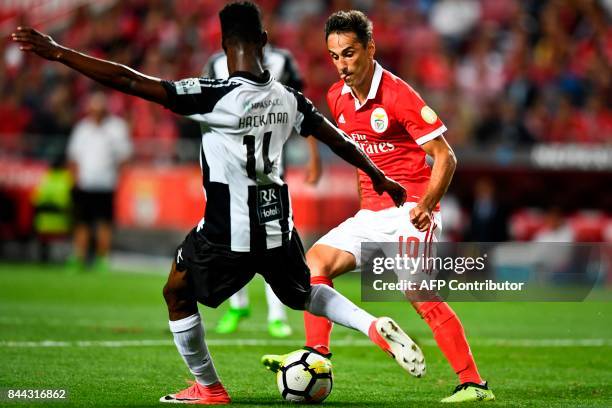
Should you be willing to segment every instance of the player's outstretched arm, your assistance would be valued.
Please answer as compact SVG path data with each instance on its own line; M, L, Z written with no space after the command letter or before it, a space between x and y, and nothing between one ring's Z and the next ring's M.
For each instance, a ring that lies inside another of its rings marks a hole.
M364 171L372 180L375 191L379 194L386 192L391 196L396 206L400 206L405 202L406 196L406 191L400 184L387 177L355 143L342 131L331 124L327 119L323 119L312 132L313 136L329 146L333 152L346 161Z
M58 44L49 36L28 27L19 27L12 35L12 40L18 42L22 51L31 52L43 58L53 61L58 61L102 84L125 93L137 96L164 105L167 101L167 94L161 83L160 79L145 75L123 65L89 56Z
M307 170L306 183L312 185L316 185L320 179L321 175L321 161L317 144L317 142L314 137L307 137L307 141L309 148L310 153L309 160L307 166Z
M431 215L433 210L446 192L450 184L456 167L457 161L453 151L443 136L440 136L422 145L423 150L434 159L431 177L426 191L417 205L411 211L410 215L411 221L415 227L421 231L425 231L429 228L431 221Z

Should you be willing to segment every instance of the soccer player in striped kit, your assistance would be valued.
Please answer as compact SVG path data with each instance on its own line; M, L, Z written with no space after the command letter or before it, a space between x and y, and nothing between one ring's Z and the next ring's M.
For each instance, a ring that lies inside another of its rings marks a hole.
M326 120L302 94L277 82L263 66L263 48L267 41L259 10L252 2L229 3L220 12L223 48L228 56L229 79L190 78L177 81L167 81L145 75L123 65L91 57L58 44L49 36L27 27L18 27L11 39L20 44L20 49L63 64L111 88L152 101L200 123L202 134L200 160L207 199L205 216L178 247L163 294L168 308L169 324L178 351L195 378L194 384L181 391L163 396L160 403L228 404L231 400L218 376L205 342L204 329L197 303L215 308L251 280L256 273L261 273L283 303L294 309L305 310L361 332L385 350L393 350L398 364L412 375L421 376L426 369L421 349L388 317L375 318L327 285L310 285L310 275L299 236L293 225L288 188L280 176L280 159L284 142L293 134L312 135L329 146L336 154L365 172L372 180L374 190L379 194L388 194L396 205L404 203L406 192L402 186L384 175L349 137Z
M282 84L292 88L297 91L303 92L304 82L293 57L289 50L275 47L268 43L264 48L264 68L270 71L271 75ZM248 284L229 298L229 308L216 325L215 332L222 334L226 334L234 332L238 329L239 323L251 315L250 301L248 293ZM266 300L268 308L268 333L274 337L283 338L291 335L292 330L288 323L286 308L274 293L269 284L264 284ZM211 56L207 62L203 71L203 76L212 78L225 79L229 77L227 61L227 55L221 50ZM307 175L306 182L310 184L316 184L320 178L321 166L317 144L316 140L312 137L307 137L310 156L306 169ZM283 177L286 158L282 157L281 177Z

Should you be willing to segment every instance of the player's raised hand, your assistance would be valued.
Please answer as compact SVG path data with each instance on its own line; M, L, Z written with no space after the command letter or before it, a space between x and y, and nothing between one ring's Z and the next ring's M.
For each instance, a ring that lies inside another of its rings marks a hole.
M378 194L380 195L387 192L393 200L396 206L399 207L403 205L406 199L406 192L403 186L402 186L391 178L384 176L380 180L376 181L373 180L373 187Z
M419 231L423 232L427 231L430 227L432 222L432 212L422 207L419 203L413 208L411 209L410 214L410 218L411 222Z
M18 27L16 31L11 36L12 40L19 43L21 51L32 52L43 58L50 60L57 60L61 55L62 47L58 44L48 35L41 33L34 29L29 27Z

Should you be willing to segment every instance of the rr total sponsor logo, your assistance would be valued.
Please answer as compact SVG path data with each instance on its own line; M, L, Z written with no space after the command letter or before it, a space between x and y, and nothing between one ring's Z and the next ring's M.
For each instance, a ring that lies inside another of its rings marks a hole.
M280 213L280 208L276 207L272 207L274 208L266 209L262 209L262 214L265 218L278 216Z
M280 219L283 217L283 210L280 198L280 190L278 186L272 186L268 187L264 186L260 186L258 190L258 211L260 226L268 222Z
M386 112L382 107L378 107L372 111L371 118L371 126L374 131L378 133L382 133L387 130L389 121L388 116Z
M260 197L260 203L263 203L263 205L269 205L278 201L277 195L275 190L274 188L271 188L267 189L263 189L259 191Z

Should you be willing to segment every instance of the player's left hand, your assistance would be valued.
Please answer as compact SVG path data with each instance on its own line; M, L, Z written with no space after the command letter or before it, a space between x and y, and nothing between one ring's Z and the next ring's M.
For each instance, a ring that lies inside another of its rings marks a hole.
M62 51L62 47L57 43L48 35L41 33L34 29L29 27L18 27L16 32L12 33L11 38L20 44L20 50L28 52L32 52L48 60L57 60Z
M385 176L378 182L373 182L373 187L378 194L380 195L386 192L390 195L394 202L397 207L401 207L405 203L406 197L406 192L403 186L398 183L392 179Z
M420 204L418 204L410 210L410 218L411 222L419 231L423 232L427 231L430 227L432 222L432 212L424 207Z

